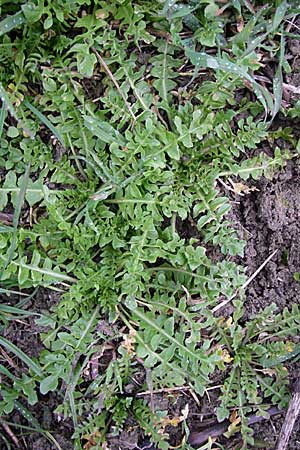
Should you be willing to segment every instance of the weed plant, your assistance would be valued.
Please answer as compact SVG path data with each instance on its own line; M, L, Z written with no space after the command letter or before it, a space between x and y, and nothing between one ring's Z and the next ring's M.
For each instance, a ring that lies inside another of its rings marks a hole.
M272 305L246 322L243 313L245 269L234 261L243 256L245 244L227 218L231 202L221 189L230 177L236 192L247 189L246 182L264 176L269 178L296 154L296 143L289 129L269 129L282 106L283 73L291 70L285 57L286 21L299 14L299 7L284 1L269 2L227 1L142 1L124 0L102 1L3 1L0 6L0 98L1 165L0 209L5 218L0 227L1 302L1 348L15 357L22 370L17 371L5 361L0 364L1 386L0 414L5 422L16 408L31 427L44 433L58 449L59 445L47 430L43 430L29 409L50 392L57 393L57 414L74 422L74 449L93 449L106 442L107 431L120 435L130 416L160 449L169 449L166 413L152 408L136 394L142 391L187 386L200 398L214 383L215 373L223 372L223 382L216 414L219 421L236 415L228 433L241 431L245 449L255 441L246 420L249 413L267 414L268 405L287 406L289 400L288 377L283 362L297 356L300 313L295 305L278 313ZM44 329L40 336L44 348L38 358L32 358L3 335L10 322L36 314L36 325ZM34 300L42 289L60 294L58 303L49 310L35 313ZM268 90L257 75L269 57L276 62L272 87ZM235 310L229 317L214 311L223 299L230 300ZM188 413L179 420L185 436L180 448L188 448ZM273 156L263 151L266 145L271 144ZM22 302L10 302L18 292ZM211 249L222 255L215 262ZM293 117L299 117L299 109L293 107Z

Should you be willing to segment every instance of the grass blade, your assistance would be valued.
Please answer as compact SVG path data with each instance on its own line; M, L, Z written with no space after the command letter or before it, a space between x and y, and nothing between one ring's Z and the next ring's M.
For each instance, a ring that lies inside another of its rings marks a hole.
M4 122L6 117L5 102L2 102L2 106L0 112L0 138L1 138L3 130Z
M42 371L39 365L36 363L27 355L24 352L11 342L3 337L0 336L0 344L4 347L10 352L14 354L28 366L34 373L40 377L44 376L43 375Z
M185 46L185 53L190 59L192 63L195 67L195 75L201 67L219 70L238 76L245 79L251 83L253 90L256 95L258 99L262 104L264 108L266 113L270 110L273 111L273 102L271 97L267 90L261 86L256 82L252 76L250 76L246 69L230 61L224 60L221 58L212 56L207 54L203 52L197 52Z
M26 169L20 188L16 203L16 207L14 212L13 221L13 235L11 245L9 249L7 258L3 266L2 270L4 272L8 265L11 261L13 257L13 254L15 250L17 241L17 231L22 207L24 203L26 191L29 179L30 169L30 163Z
M273 120L277 114L280 108L282 100L283 88L283 81L282 68L280 64L279 64L274 77L273 82L274 105L271 122Z
M37 286L31 294L27 294L20 292L19 295L25 297L16 304L16 308L17 307L21 308L22 307L32 299L38 291L39 290L39 286L38 288Z
M13 227L5 225L0 225L0 233L11 233L13 231Z
M28 426L19 424L15 422L4 421L2 421L8 425L16 427L22 429L20 430L32 431L44 435L46 439L50 442L54 444L57 449L58 450L63 450L59 444L49 431L42 429L37 421L32 415L21 403L16 400L14 401L15 409L33 426Z
M288 6L288 4L286 0L284 0L277 8L274 15L272 24L271 29L271 30L275 32L281 23L284 18L285 17Z
M13 290L6 289L4 288L0 288L0 294L4 294L8 295L13 294L21 296L23 296L27 297L27 294L17 291ZM1 233L1 229L0 231Z
M1 364L0 365L0 374L4 375L8 378L12 380L14 382L16 381L16 377L13 375L11 373L8 369Z
M6 446L6 450L11 450L11 446L7 438L6 438L4 434L0 433L0 437L2 441L3 439L3 443L4 442Z
M62 136L55 126L51 123L49 119L42 113L30 103L26 100L24 100L23 104L29 109L30 109L33 114L48 128L59 141L64 147L65 145L64 140Z
M278 66L273 80L274 106L271 121L271 123L277 114L281 106L282 101L283 89L283 79L282 68L284 60L284 56L285 44L284 37L282 34L281 36L280 53L280 57Z
M7 305L0 304L0 312L8 314L22 316L22 317L29 316L40 316L40 314L29 311L24 310L20 308L14 307ZM14 319L16 318L15 316Z
M121 134L112 126L108 123L92 117L83 114L84 123L85 125L93 135L97 137L102 141L108 144L115 142L117 142L121 145L125 145L126 142Z

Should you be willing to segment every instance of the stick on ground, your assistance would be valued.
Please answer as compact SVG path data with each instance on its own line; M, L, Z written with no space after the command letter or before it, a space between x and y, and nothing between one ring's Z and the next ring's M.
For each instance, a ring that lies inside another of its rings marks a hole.
M136 122L136 118L132 110L131 106L127 100L118 83L107 64L106 63L95 47L91 47L91 49L95 54L98 60L104 69L107 74L113 82L124 102L126 106L134 121L135 122Z
M198 446L204 444L210 437L214 439L222 435L228 428L230 424L230 420L226 420L220 423L216 423L209 427L204 430L197 432L192 432L189 436L188 441L191 446ZM252 425L259 422L266 420L266 417L257 415L252 415L248 417L248 425ZM283 410L282 410L277 407L272 407L267 411L270 417L275 415L282 414ZM284 450L282 447L280 450Z
M242 287L239 289L244 290L262 270L278 251L278 249L276 249L273 253L269 255L269 256L260 266L247 280L242 286ZM239 291L238 289L230 298L225 300L218 305L213 308L211 312L215 312L217 311L226 305L234 299L237 295Z
M277 443L276 450L286 450L288 446L288 443L296 421L300 413L300 377L296 382L293 390L292 397L290 401L289 406Z

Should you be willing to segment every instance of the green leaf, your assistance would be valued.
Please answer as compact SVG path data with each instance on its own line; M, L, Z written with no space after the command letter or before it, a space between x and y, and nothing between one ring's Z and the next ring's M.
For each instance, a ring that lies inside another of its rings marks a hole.
M183 4L176 4L176 9L171 7L170 10L171 11L167 13L171 20L172 19L184 17L190 14L198 8L198 6L194 7L190 6L187 6Z
M193 144L191 134L188 129L184 124L183 126L182 120L181 118L176 116L174 120L174 122L175 124L180 137L180 139L182 143L185 147L189 148L193 147Z
M42 183L38 180L34 182L31 181L33 180L29 180L28 184L28 188L26 193L26 197L25 197L29 205L32 206L41 201L45 196L45 191L44 191Z
M44 24L44 29L47 30L51 28L53 24L53 21L52 16L48 16L45 20L43 26Z
M5 102L2 102L2 104L0 112L0 138L1 140L3 130L4 122L6 117Z
M10 264L17 267L20 271L25 270L25 275L21 276L22 281L25 282L29 273L36 272L41 275L53 282L73 282L77 281L76 279L58 271L52 270L46 267L39 267L32 264L26 263L26 257L18 261L12 260ZM0 254L0 258L5 262L5 257ZM47 260L45 260L44 265L47 266Z
M272 26L272 31L276 31L284 18L285 17L288 6L288 5L287 1L283 0L285 1L281 1L280 5L277 7L275 13L273 17Z
M17 380L16 379L16 378L6 367L1 364L0 365L0 374L3 374L4 375L9 379L13 381Z
M7 136L11 138L15 138L19 136L19 131L16 127L12 126L10 126L7 131Z
M27 311L23 309L7 305L1 304L0 305L0 312L13 315L16 316L39 316L40 314L29 311Z
M223 421L229 417L230 412L227 408L221 407L217 407L216 411L217 415L217 418L218 422L222 422Z
M19 12L13 15L7 17L0 22L0 36L4 34L8 33L15 28L20 26L26 22L25 16L24 15L22 11L19 11Z
M95 54L88 53L79 57L80 56L77 56L77 60L78 70L81 75L88 77L93 77L94 67L97 61Z
M219 7L214 1L210 1L210 3L205 7L204 11L205 17L209 19L213 19L216 15L219 9Z
M28 22L28 23L32 23L36 22L40 19L44 12L43 4L39 4L37 5L32 2L29 1L21 7L25 17Z
M58 385L58 378L54 375L49 375L49 376L43 379L40 383L40 391L42 395L44 395L51 391L57 390L56 389Z
M284 58L285 44L284 37L285 36L281 35L280 54L280 59L273 81L274 106L272 114L272 118L271 121L274 119L279 110L281 106L283 91L283 80L282 67L284 62Z
M298 272L294 272L293 277L295 281L299 282L300 280L300 273Z
M85 125L93 135L97 137L102 141L109 144L116 142L124 146L126 142L122 135L112 126L108 123L92 117L85 115L83 115Z

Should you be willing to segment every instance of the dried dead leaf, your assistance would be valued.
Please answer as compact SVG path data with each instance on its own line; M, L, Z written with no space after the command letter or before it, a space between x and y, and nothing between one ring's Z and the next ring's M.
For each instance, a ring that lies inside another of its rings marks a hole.
M182 415L178 416L175 416L171 418L168 416L162 417L161 420L161 425L163 430L168 426L170 425L174 427L176 427L181 423L187 419L189 412L189 407L187 403L184 408L181 411Z
M233 322L233 318L230 316L226 321L226 327L229 328L231 327L229 326L231 326Z
M235 193L239 195L244 196L245 194L249 194L254 191L258 191L258 189L254 186L249 186L243 183L239 182L236 183L231 180L229 180L232 186Z
M136 331L131 329L127 335L124 335L123 340L123 341L121 344L122 347L125 348L129 356L130 355L134 355L135 353L135 346L134 348L135 341Z
M224 433L224 437L225 436L228 438L234 434L239 431L239 424L241 423L241 419L238 415L238 412L235 410L231 415L229 419L231 423L230 424L228 428L226 433Z
M271 377L276 375L276 371L274 369L268 368L264 368L266 369L263 369L260 371L266 375L271 376Z
M84 450L89 450L95 447L97 444L98 439L96 439L101 437L101 433L98 429L90 434L87 434L83 435L83 439L88 441L83 445ZM106 450L109 450L107 447L106 448Z
M244 20L242 16L238 16L237 19L237 31L240 32L244 29Z
M221 358L223 362L228 363L230 363L233 359L230 355L230 354L227 349L223 349L222 352Z
M288 341L286 345L286 348L288 352L293 352L295 350L295 346L294 342L290 341Z

